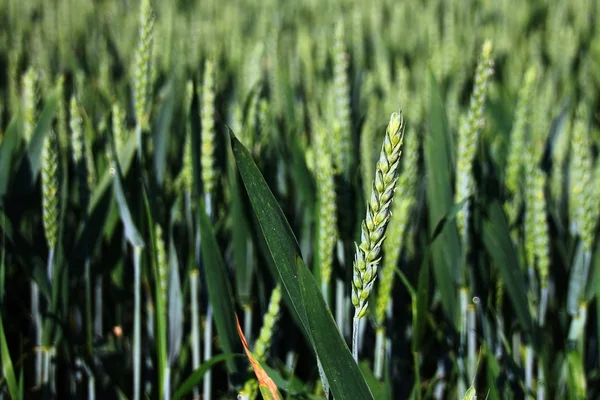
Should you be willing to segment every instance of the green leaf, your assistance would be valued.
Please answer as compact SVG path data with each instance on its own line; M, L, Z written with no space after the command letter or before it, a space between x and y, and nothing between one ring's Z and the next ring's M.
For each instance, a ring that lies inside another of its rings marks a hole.
M5 335L3 323L3 319L0 315L0 356L2 363L2 370L4 378L6 379L10 396L13 399L18 399L22 397L18 395L20 394L19 389L14 371L13 364L11 359L10 354Z
M137 147L137 143L135 135L131 135L123 147L118 155L119 163L122 174L127 174L132 163ZM102 199L112 180L112 176L108 167L95 186L90 201L88 208L88 213L91 214L97 205ZM88 129L93 131L93 127L89 126ZM92 124L88 120L86 124Z
M144 248L145 243L134 222L128 205L122 185L122 180L121 169L116 158L113 155L113 163L115 167L113 178L113 186L115 198L119 207L121 220L124 226L125 236L131 245L135 247Z
M310 398L313 397L306 392L309 390L303 382L299 378L292 376L287 380L276 370L272 368L267 365L263 365L263 369L264 369L270 378L274 381L278 388L280 388L288 393L288 395L299 395L306 396Z
M289 296L292 306L292 311L297 314L309 341L313 345L330 385L333 395L338 399L353 398L368 399L373 397L362 375L337 327L314 278L302 260L296 239L281 209L249 153L236 138L232 136L232 146L239 170L270 254L274 261L282 286Z
M0 144L0 207L2 207L5 194L8 187L11 176L11 164L12 158L19 145L20 133L18 127L19 118L16 115L11 121Z
M295 256L300 254L300 250L294 234L288 222L258 168L252 159L250 154L236 138L232 137L232 148L242 180L249 197L261 231L267 245L268 250L277 268L280 280L292 303L295 312L298 316L305 330L309 326L303 306L302 298L295 268L296 263Z
M453 146L450 134L447 129L444 109L439 88L433 75L430 71L430 117L429 124L430 134L425 136L424 151L426 168L428 172L427 185L427 194L429 225L429 235L437 238L432 244L433 270L435 279L443 301L442 305L445 312L456 328L458 315L457 311L456 288L456 279L462 279L459 273L461 251L455 220L447 219L447 215L453 210L452 179L450 171L454 171L451 150ZM442 232L436 235L436 228L446 217Z
M183 302L183 297L179 273L179 263L177 258L176 249L173 239L172 232L169 243L169 272L168 295L168 356L169 364L172 365L181 349L184 331Z
M360 369L375 399L382 400L387 399L391 399L391 388L388 381L384 382L380 382L375 376L369 367L368 362L360 362Z
M167 366L167 336L166 329L167 310L163 300L160 275L158 262L157 241L161 239L155 236L155 224L152 212L147 189L145 184L142 191L147 220L147 226L150 238L150 255L154 276L155 294L156 336L155 340L156 344L156 353L158 364L158 392L159 398L164 398L165 392L164 377Z
M584 291L589 279L589 270L591 259L591 253L584 251L583 241L579 241L573 262L573 264L570 269L570 275L568 285L567 311L571 316L575 316L578 312L580 303L584 300Z
M489 212L489 216L484 222L484 244L494 263L499 270L508 291L508 294L519 321L525 331L531 333L532 325L532 318L530 312L526 293L527 293L525 282L521 273L522 269L517 258L509 232L508 225L502 208L499 203L495 201L490 207Z
M214 317L219 338L220 345L226 353L241 353L242 349L239 342L237 333L235 312L230 281L211 223L203 207L198 207L198 215L201 239L202 257L210 303L214 310ZM231 373L236 373L241 371L241 367L232 360L227 360L227 367Z
M298 254L297 261L298 280L302 290L303 299L309 325L309 331L313 341L313 345L323 368L332 392L335 398L358 398L363 399L374 398L353 358L349 349L339 331L332 315L313 276Z
M173 77L162 89L158 99L162 99L154 125L154 162L156 173L156 179L159 184L163 183L166 164L169 139L169 134L171 131L171 125L173 118L176 103L175 88L175 83Z
M173 400L177 400L189 393L198 385L202 382L203 377L211 368L217 364L225 361L226 362L232 360L237 357L244 357L243 355L230 353L228 354L219 354L206 361L189 376L185 380L174 393Z
M437 237L441 234L446 224L452 221L455 221L458 214L463 208L466 203L470 200L470 196L453 205L450 209L442 218L435 227L430 239L430 243L433 243Z
M419 272L417 297L413 297L413 324L414 330L412 344L413 348L412 349L414 353L421 351L421 343L424 332L428 314L429 302L429 260L425 260Z
M243 201L240 190L234 158L230 146L228 146L227 150L230 163L228 163L228 175L231 191L231 206L232 228L233 253L235 270L236 288L237 297L242 305L247 305L251 303L251 290L255 265L252 252L253 248L250 238L250 232L246 217L243 212Z
M587 386L585 369L584 368L583 360L579 352L572 350L567 353L568 382L568 386L569 390L572 394L570 398L581 399L586 399Z

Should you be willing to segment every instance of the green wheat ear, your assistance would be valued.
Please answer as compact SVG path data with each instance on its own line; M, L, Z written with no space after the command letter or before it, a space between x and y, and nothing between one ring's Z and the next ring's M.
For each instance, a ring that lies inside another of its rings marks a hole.
M348 54L344 42L344 25L341 20L335 27L333 58L334 66L334 80L335 112L333 128L332 145L332 152L334 159L334 165L337 172L348 173L351 163L351 151L352 153L351 138L350 109L350 88L348 80Z
M214 68L212 60L207 60L205 64L202 92L202 98L201 121L202 128L201 135L201 157L202 179L205 195L210 196L214 189L216 175L214 165L215 132L214 127L214 104L215 100L214 81Z
M592 198L593 194L591 185L592 179L592 162L590 149L591 147L588 128L588 110L582 102L577 108L572 133L572 153L570 161L570 178L569 215L572 232L579 234L587 252L592 250L594 239L595 221L592 221L593 208L593 202L598 200Z
M120 153L127 139L125 131L125 113L122 107L115 101L112 106L112 128L117 154L121 154Z
M509 218L509 223L514 223L522 200L521 194L519 189L522 177L523 161L523 150L525 147L525 138L526 128L531 117L531 105L533 97L533 92L537 78L537 70L535 66L531 66L527 71L524 77L523 85L519 93L519 97L516 109L515 119L510 136L510 146L508 150L505 185L509 195L513 196L511 201L505 204L504 208Z
M317 229L319 237L318 248L318 257L319 267L321 274L321 289L326 301L329 301L328 290L331 278L333 254L338 235L337 228L337 210L334 175L335 174L327 145L327 133L324 127L318 121L317 110L311 109L314 133L313 144L306 153L307 162L315 176L317 182L318 210L319 216Z
M493 72L492 45L490 41L486 41L483 46L480 58L477 67L475 75L475 83L471 97L469 111L460 128L459 135L456 185L455 196L455 203L460 202L472 194L474 183L472 172L472 166L476 151L478 140L485 121L483 113L489 84L489 80ZM457 214L457 223L462 237L466 238L467 225L468 219L468 207L466 207Z
M31 140L36 122L37 116L36 110L38 98L38 90L37 86L38 76L37 72L30 66L23 76L22 81L22 104L24 116L23 136L26 143L28 144Z
M52 131L45 136L42 151L42 182L43 222L45 235L49 249L52 251L56 248L57 239L59 208L58 200L59 192L58 165L58 153L56 132Z
M142 0L140 10L139 19L139 40L135 55L134 68L134 87L135 115L137 123L140 127L144 128L147 121L147 106L151 72L150 67L153 38L154 18L152 7L149 0Z
M185 119L185 139L183 153L183 164L182 169L177 179L176 185L183 188L186 193L192 193L193 181L192 154L192 146L191 129L189 121L189 117L193 100L194 86L193 81L188 80L186 84L186 88L184 101Z
M366 217L362 224L360 245L356 245L356 251L353 270L352 289L352 302L355 308L355 320L359 320L366 314L368 306L368 299L377 275L377 269L380 262L381 247L384 241L386 228L390 217L390 208L396 186L399 163L403 139L403 122L402 115L398 113L393 113L389 122L377 166L371 197L367 204L367 210Z

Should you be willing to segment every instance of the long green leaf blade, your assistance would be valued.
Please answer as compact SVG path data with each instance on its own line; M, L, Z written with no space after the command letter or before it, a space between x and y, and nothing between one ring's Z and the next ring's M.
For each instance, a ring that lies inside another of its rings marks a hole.
M484 243L494 263L499 270L508 291L509 296L519 321L526 332L531 332L532 326L532 319L528 304L526 286L521 273L521 268L510 237L508 225L502 209L498 202L494 202L489 209L489 215L488 219L484 221Z
M357 398L368 399L373 397L358 366L353 360L349 350L337 327L314 278L302 260L296 239L282 211L260 172L248 152L235 137L232 137L232 145L237 164L253 208L284 288L288 293L293 306L293 311L297 313L315 350L329 382L332 393L336 398L343 399Z
M211 304L214 310L214 316L220 344L225 353L241 353L242 349L237 334L234 304L230 282L226 267L219 249L215 234L209 219L203 207L198 207L198 214L201 237L202 258L206 277L208 293ZM236 373L241 371L240 366L232 360L227 360L227 367L231 373Z

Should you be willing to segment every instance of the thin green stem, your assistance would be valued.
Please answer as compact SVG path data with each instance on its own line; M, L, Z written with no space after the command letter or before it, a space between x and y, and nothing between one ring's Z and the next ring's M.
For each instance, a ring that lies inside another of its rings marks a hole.
M195 370L200 367L201 358L200 355L200 320L199 315L198 292L198 287L199 275L197 269L192 269L189 274L190 276L190 286L191 308L191 318L192 316L191 327L192 353L192 369ZM195 387L193 393L196 400L199 396L199 392L197 387Z
M358 364L358 344L359 326L360 318L358 318L356 314L353 319L352 340L352 354L354 359Z
M141 257L142 249L139 247L134 247L134 311L133 334L133 400L140 400L141 392Z
M212 331L213 323L212 325L213 313L212 306L209 304L207 311L205 324L204 337L204 359L205 361L209 360L212 356ZM204 375L203 382L203 399L209 399L213 397L211 397L212 389L212 374L210 370Z
M413 360L415 372L415 389L414 393L416 394L416 399L419 400L422 398L421 391L420 370L420 356L419 352L413 352Z
M376 331L375 355L374 368L374 373L376 378L381 380L383 376L383 368L385 356L385 327L378 327Z

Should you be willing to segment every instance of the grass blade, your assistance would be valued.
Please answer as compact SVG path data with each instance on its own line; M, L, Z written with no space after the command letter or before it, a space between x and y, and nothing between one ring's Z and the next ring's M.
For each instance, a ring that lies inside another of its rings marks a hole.
M5 335L4 327L3 322L3 317L0 316L0 357L2 364L2 369L3 375L6 380L10 396L13 399L18 399L22 397L18 395L20 394L19 389L14 371L13 364L11 359L10 354Z
M424 142L425 162L428 173L427 184L427 196L429 220L429 232L431 237L437 237L436 241L432 243L433 270L437 285L443 299L443 307L446 314L456 327L458 319L456 293L456 282L460 260L460 246L456 224L453 218L447 217L450 212L457 210L453 207L452 182L450 171L453 171L452 155L450 151L453 147L450 135L447 129L444 109L439 88L433 75L430 71L430 119L429 123L430 135L427 135ZM447 221L439 228L442 221ZM442 231L437 233L438 228Z
M241 346L237 337L235 321L235 315L232 292L230 281L211 223L203 207L198 207L198 214L201 238L202 256L209 298L214 311L214 316L220 344L225 353L230 353L241 352ZM232 373L236 373L241 371L240 366L232 360L227 360L227 364L228 370Z
M204 376L211 368L220 363L230 361L237 357L243 357L239 354L235 354L229 353L227 354L220 354L213 357L209 360L205 362L188 377L184 381L175 392L173 396L173 400L177 400L183 397L192 391L195 387L201 383Z
M510 237L508 225L502 209L499 203L495 202L490 206L488 218L484 222L484 236L483 241L494 263L499 270L508 291L509 296L518 319L525 331L531 333L532 325L532 319L528 303L526 286L521 273L522 270Z
M270 254L274 261L282 286L289 296L293 309L302 324L310 342L313 346L329 382L333 395L337 398L355 398L368 399L373 397L357 365L353 360L349 350L337 327L314 278L302 260L296 239L282 211L260 172L253 161L249 153L237 139L232 136L232 146L237 165Z
M4 197L9 184L11 167L10 168L13 155L19 144L20 133L18 127L19 118L16 115L11 121L4 135L3 139L0 143L0 207L2 206Z

